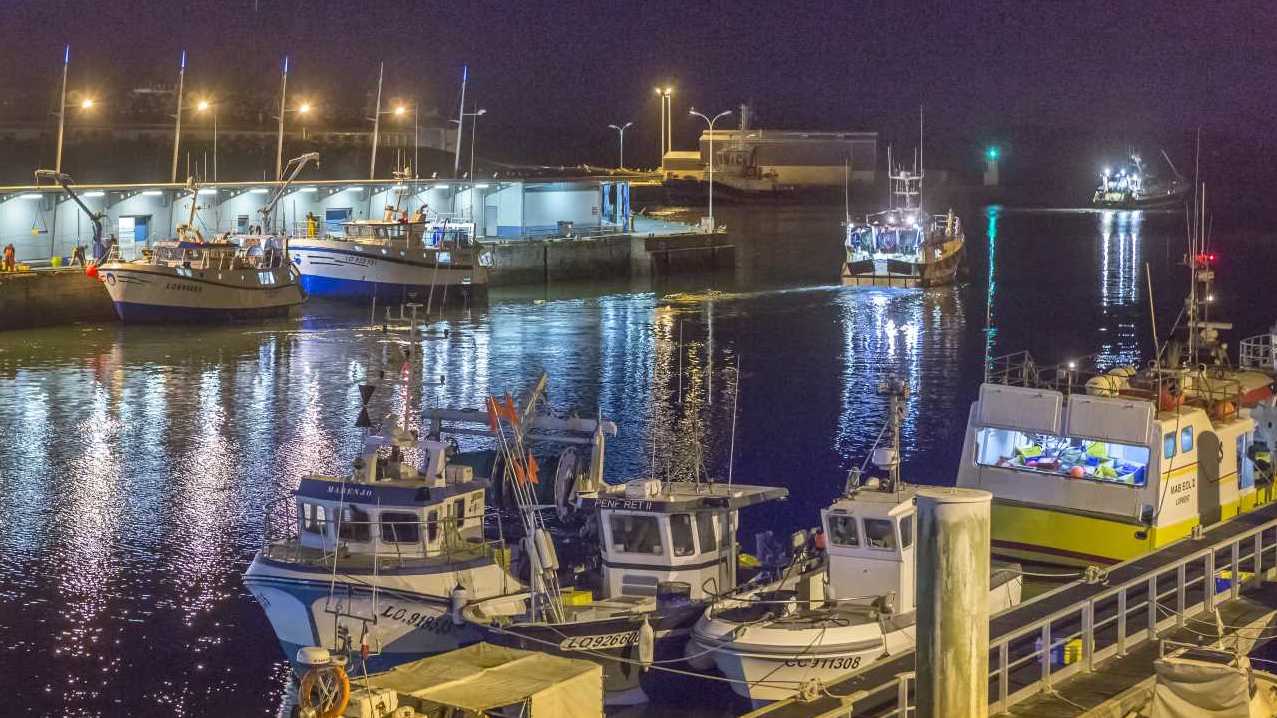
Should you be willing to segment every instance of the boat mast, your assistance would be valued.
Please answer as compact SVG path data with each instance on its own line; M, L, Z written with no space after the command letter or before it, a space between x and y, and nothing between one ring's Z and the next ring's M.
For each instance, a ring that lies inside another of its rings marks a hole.
M921 179L924 173L923 154L923 109L920 104L919 113L919 131L918 164L917 170L918 178L918 208L921 209L922 205L922 184Z

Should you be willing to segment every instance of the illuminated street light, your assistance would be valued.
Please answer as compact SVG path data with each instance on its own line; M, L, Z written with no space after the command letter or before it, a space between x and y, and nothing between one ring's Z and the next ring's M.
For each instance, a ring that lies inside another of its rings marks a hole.
M92 109L94 105L94 100L90 98L86 98L81 101L80 105L81 109Z
M708 195L708 209L710 230L713 231L715 226L713 210L713 188L714 154L713 144L714 136L714 125L717 120L732 114L730 110L721 112L713 117L712 119L703 114L696 111L692 108L689 112L689 115L699 117L706 121L709 129L709 172Z
M394 108L393 113L397 116L401 116L405 114L407 110L404 106L400 105Z
M624 171L624 131L633 125L633 122L628 122L621 126L613 124L609 124L609 128L617 130L619 135L619 157L618 168Z
M302 114L305 114L311 111L311 106L309 102L304 102L298 107L297 111Z
M663 170L665 156L672 147L672 95L674 90L673 86L654 87L654 94L658 96L661 103L660 112L661 116L660 129L661 134L660 165Z

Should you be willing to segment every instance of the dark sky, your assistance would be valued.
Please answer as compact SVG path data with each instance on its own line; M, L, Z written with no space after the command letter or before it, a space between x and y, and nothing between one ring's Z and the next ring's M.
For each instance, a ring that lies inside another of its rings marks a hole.
M717 112L751 100L763 126L877 130L911 135L919 103L936 132L975 137L1021 126L1056 128L1112 126L1119 132L1174 131L1199 126L1243 136L1268 136L1277 112L1277 11L1272 3L1188 2L994 2L981 3L731 2L452 2L289 0L0 0L0 89L54 85L63 43L73 46L73 82L120 89L148 81L172 82L179 51L189 49L188 87L248 86L275 93L279 60L286 53L293 57L290 88L329 103L357 102L374 85L377 61L387 61L387 96L419 94L426 103L454 113L460 64L470 63L473 95L489 112L480 129L503 149L533 157L596 159L613 145L607 123L636 122L626 146L655 159L658 107L651 87L669 82L677 88L674 125L679 144L688 147L699 128L685 115L689 105Z

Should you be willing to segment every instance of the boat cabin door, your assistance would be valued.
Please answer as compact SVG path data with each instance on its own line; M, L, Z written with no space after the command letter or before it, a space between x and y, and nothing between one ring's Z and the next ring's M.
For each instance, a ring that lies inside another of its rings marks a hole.
M1198 503L1201 525L1210 526L1222 520L1221 465L1223 454L1222 444L1217 434L1211 431L1202 431L1197 435L1198 480Z

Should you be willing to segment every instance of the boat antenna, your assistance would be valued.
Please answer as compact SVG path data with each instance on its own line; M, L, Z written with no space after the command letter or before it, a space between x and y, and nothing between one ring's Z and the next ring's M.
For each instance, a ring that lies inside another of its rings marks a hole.
M730 491L733 480L734 456L734 449L736 438L737 421L740 385L741 380L740 369L740 354L738 353L736 357L735 383L733 400L732 421L731 435L729 453L728 479L727 483Z
M918 183L918 208L921 209L923 205L922 198L922 183L921 179L924 173L923 158L923 146L924 142L923 123L923 107L920 103L919 112L919 133L918 162L917 173L919 178Z
M888 198L887 205L888 209L893 209L892 176L893 171L892 158L892 148L891 144L888 144L887 149L888 171Z
M849 158L844 158L844 202L845 224L850 224L849 203Z

